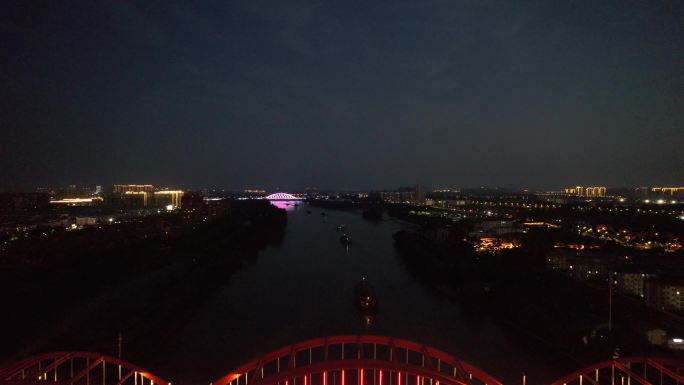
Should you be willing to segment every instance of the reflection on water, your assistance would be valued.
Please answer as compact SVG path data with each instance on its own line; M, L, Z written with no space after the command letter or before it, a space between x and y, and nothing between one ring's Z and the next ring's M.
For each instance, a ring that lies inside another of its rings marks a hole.
M302 204L302 202L300 201L279 201L274 200L269 202L274 206L287 211L294 211L298 206Z
M525 348L529 342L511 335L501 325L475 309L461 307L458 303L442 298L416 281L402 264L394 246L392 235L402 229L412 229L412 225L391 219L377 222L363 220L360 212L343 212L326 210L327 216L321 216L321 209L293 201L272 201L271 203L288 211L288 221L284 240L261 251L255 264L245 267L234 275L205 305L166 349L160 350L157 370L181 385L204 383L207 379L218 378L233 368L270 351L299 341L328 335L361 333L394 336L427 344L443 350L480 367L505 383L519 382L522 370L536 383L549 382L564 371L555 370L553 355ZM378 306L378 313L364 314L357 307L354 287L364 276L374 285ZM346 224L345 232L355 241L347 247L341 247L337 227L341 223Z
M364 323L366 327L371 327L373 324L375 320L374 314L366 313L362 315L364 316L363 317Z

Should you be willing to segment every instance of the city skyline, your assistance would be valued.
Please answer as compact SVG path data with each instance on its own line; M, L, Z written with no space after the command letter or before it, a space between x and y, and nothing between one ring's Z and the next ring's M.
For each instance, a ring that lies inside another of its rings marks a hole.
M272 0L75 0L65 1L7 0L0 3L0 295L4 310L0 330L0 385L617 385L684 385L684 46L684 1L615 0L396 0L392 1Z
M21 192L76 189L86 189L95 193L104 193L108 191L118 192L120 188L130 186L141 188L148 188L152 191L160 191L181 188L188 191L211 190L220 190L230 192L264 193L269 192L283 192L287 190L300 192L309 191L336 191L341 192L386 191L423 188L433 192L457 192L461 190L469 193L479 189L486 190L497 190L524 193L539 193L550 192L569 195L592 197L605 195L609 193L630 191L631 193L642 194L646 192L659 193L663 195L674 195L684 190L684 186L678 185L665 186L661 185L631 186L608 186L604 185L596 186L569 184L543 189L532 189L522 186L473 186L452 184L435 186L418 183L403 183L393 186L383 186L374 188L364 187L348 187L344 188L321 186L291 186L287 188L278 186L272 187L260 185L234 186L219 186L215 185L197 186L182 184L169 185L152 183L116 183L112 184L104 183L92 184L81 184L64 183L53 185L42 185L16 189L0 188L0 192Z
M115 183L126 180L146 180L163 185L190 185L351 188L381 188L415 181L426 185L513 186L544 190L576 183L591 185L681 185L684 178L684 128L681 55L684 50L682 3L631 3L623 1L515 4L508 2L401 2L390 5L316 2L274 3L186 4L182 2L78 2L46 4L18 1L0 5L0 26L5 37L0 74L4 92L0 128L6 135L0 146L1 187L26 187L64 183Z

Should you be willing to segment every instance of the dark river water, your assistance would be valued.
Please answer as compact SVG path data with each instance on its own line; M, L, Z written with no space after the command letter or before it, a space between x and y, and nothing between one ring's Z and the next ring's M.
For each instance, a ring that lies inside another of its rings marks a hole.
M454 301L442 298L416 280L404 267L394 248L392 234L401 229L411 229L411 224L387 218L379 223L366 222L358 212L326 211L328 216L321 216L321 209L311 208L312 214L305 213L308 206L302 205L297 209L289 211L286 234L282 243L268 247L260 253L257 261L236 273L196 315L182 332L158 354L158 360L151 365L156 372L176 384L205 384L223 375L239 365L277 348L307 339L329 335L366 333L404 338L433 346L480 367L507 384L521 384L522 373L527 372L527 384L547 383L564 374L562 359L539 349L520 336L507 336L498 324L486 316L472 317ZM354 304L354 287L365 275L375 288L378 298L379 310L374 324L366 327ZM338 224L345 224L353 244L348 249L339 242L340 232L335 229Z

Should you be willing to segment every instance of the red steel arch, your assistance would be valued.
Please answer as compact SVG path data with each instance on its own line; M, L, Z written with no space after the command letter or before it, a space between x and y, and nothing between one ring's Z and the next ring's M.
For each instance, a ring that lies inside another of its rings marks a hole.
M684 384L684 361L673 358L639 357L627 357L601 362L587 367L567 375L555 381L550 385L568 385L572 384L587 385L598 385L602 384L619 385L630 385L634 382L643 385L675 385Z
M162 379L129 362L113 357L96 353L72 351L55 352L32 356L0 368L0 385L29 385L42 383L46 381L72 385L172 385L167 381Z
M212 385L441 385L502 385L502 383L475 366L434 348L402 339L368 335L343 335L315 339L294 344L280 349L245 364L212 383ZM114 357L95 353L73 351L69 352L55 352L30 357L0 368L0 385L41 385L48 381L68 385L171 385L171 383L152 374L137 366ZM554 381L551 385L633 385L684 385L684 361L674 358L628 357L596 363Z
M368 335L341 335L310 340L282 348L245 364L212 383L214 385L411 385L463 385L468 384L501 385L501 382L474 366L437 349L403 339Z

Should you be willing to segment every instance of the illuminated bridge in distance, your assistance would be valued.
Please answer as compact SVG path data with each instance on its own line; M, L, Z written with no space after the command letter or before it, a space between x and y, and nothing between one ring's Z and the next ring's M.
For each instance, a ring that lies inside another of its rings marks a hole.
M282 201L297 200L301 200L302 198L293 195L288 193L281 192L277 192L269 195L265 197L265 199L273 201Z
M216 385L503 385L499 380L473 365L432 347L397 338L367 335L343 335L315 339L294 344L252 360L209 384ZM42 385L45 381L65 385L171 385L171 383L123 360L99 354L80 352L57 352L30 357L0 368L0 385ZM594 364L560 378L548 385L684 385L684 362L674 358L627 357ZM527 385L527 380L521 372L521 384Z

